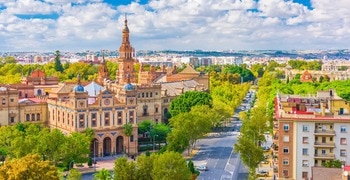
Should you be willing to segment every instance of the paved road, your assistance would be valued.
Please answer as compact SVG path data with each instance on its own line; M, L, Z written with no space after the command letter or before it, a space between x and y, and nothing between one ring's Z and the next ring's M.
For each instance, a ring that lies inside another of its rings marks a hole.
M240 129L241 122L233 121L229 124L228 132L222 133L210 133L208 137L199 140L198 143L199 151L192 159L195 165L196 166L205 165L208 167L208 171L202 171L197 180L244 180L248 179L248 172L244 165L241 161L238 154L233 153L233 147L237 140L239 133L231 130L236 129L234 130ZM235 111L235 117L238 117L238 113L242 110L248 110L250 107L251 98L254 94L254 91L251 95L247 94L246 101L242 103L240 107Z
M192 159L196 167L198 166L206 164L208 168L208 171L202 171L197 180L220 180L239 179L246 180L245 175L246 171L238 155L233 152L233 145L237 142L238 132L227 132L220 134L211 133L208 138L200 139L197 146L201 148L196 155Z

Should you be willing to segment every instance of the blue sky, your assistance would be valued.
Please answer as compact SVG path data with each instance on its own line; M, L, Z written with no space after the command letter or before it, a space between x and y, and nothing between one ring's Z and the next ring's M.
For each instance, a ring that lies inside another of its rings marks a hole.
M124 15L127 14L132 46L137 50L162 50L166 49L179 50L191 50L195 49L212 50L266 50L270 49L281 50L304 49L349 49L350 31L350 12L347 8L349 0L340 0L334 1L324 0L206 0L68 0L0 0L0 47L0 51L52 51L57 50L66 51L99 50L105 49L112 50L118 50L121 39L121 29L123 25Z

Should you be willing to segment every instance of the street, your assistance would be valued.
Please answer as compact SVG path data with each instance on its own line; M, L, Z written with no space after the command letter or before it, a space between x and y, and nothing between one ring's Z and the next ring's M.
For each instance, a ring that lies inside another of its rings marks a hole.
M227 131L219 133L211 133L206 137L197 141L197 147L199 150L196 155L192 159L195 166L207 165L208 171L202 171L198 177L199 180L244 180L248 179L248 171L240 160L239 155L233 152L233 147L236 142L239 135L239 130L241 126L241 121L231 121L226 129ZM234 117L238 117L238 113L243 110L248 110L250 107L251 98L254 92L248 93L246 99L236 111Z

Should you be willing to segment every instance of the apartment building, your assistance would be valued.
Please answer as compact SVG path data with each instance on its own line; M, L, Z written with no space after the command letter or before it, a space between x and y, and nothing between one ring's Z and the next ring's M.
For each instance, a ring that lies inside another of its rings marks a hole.
M339 97L334 90L329 90L325 91L318 91L316 95L311 96L289 95L277 94L275 101L274 143L277 145L276 152L278 163L278 177L282 179L312 179L312 167L320 167L328 161L335 160L340 160L344 165L348 165L350 161L347 151L350 151L350 102Z

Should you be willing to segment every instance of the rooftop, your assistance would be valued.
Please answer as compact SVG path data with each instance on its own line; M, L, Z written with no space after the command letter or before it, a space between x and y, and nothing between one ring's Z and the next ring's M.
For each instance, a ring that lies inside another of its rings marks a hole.
M338 119L346 119L350 120L350 109L347 101L339 97L334 90L328 90L326 91L318 91L316 95L284 95L278 93L275 99L275 118L279 119L283 118L304 120L315 119L321 120ZM338 101L342 103L330 103L335 101Z

